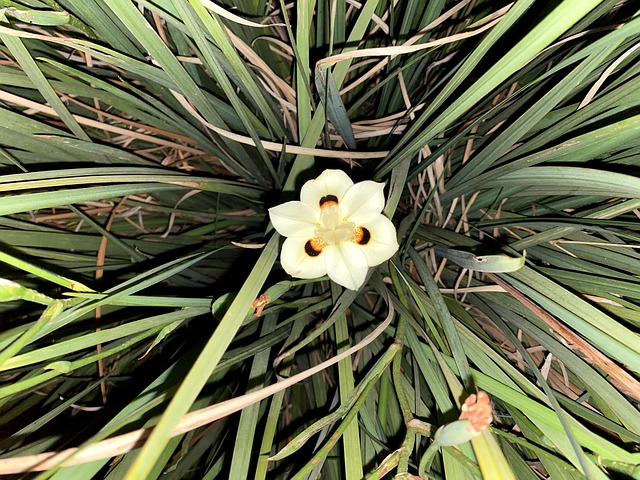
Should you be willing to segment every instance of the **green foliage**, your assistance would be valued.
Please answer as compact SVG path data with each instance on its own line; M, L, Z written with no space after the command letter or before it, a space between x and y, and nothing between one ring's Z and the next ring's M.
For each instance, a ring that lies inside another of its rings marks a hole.
M566 479L640 478L640 381L640 257L639 253L640 13L632 0L519 0L515 2L386 0L213 3L207 0L0 0L0 428L0 475L58 480L125 479L407 478ZM345 169L355 180L372 179L388 183L386 213L398 227L400 252L373 272L360 292L345 290L325 279L291 280L277 265L280 239L269 226L267 208L296 197L303 182L329 167ZM493 404L493 423L469 441L466 398L480 390L487 392Z

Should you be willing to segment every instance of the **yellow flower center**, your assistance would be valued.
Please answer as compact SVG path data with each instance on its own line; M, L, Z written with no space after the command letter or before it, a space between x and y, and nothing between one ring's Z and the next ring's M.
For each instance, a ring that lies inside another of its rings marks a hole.
M321 240L327 245L336 244L343 242L352 240L354 234L355 224L352 222L345 221L341 211L337 204L328 202L321 208L320 224L315 231L315 236Z

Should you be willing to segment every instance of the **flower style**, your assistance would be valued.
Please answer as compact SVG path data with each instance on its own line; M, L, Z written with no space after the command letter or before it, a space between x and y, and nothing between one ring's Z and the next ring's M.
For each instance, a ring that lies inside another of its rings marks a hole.
M286 237L281 254L281 264L285 271L293 277L307 279L317 278L327 274L335 282L351 290L358 290L364 282L369 267L376 266L389 259L398 249L395 226L382 212L385 202L383 191L384 184L366 180L355 184L342 170L325 170L316 179L306 182L301 190L300 201L291 201L269 209L270 219L277 232Z

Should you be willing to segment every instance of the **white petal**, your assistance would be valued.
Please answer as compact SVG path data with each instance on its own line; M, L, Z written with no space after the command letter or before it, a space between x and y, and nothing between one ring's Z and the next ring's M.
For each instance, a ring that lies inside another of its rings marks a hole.
M351 290L357 290L361 287L365 280L368 270L367 260L361 248L352 242L344 242L340 244L327 246L322 253L326 255L326 262L327 272L330 278L335 282Z
M290 275L295 278L310 279L321 277L327 273L325 248L319 255L312 257L305 252L305 245L308 240L307 238L287 238L283 244L281 254L281 264L284 270Z
M321 198L327 195L335 195L340 203L345 193L353 184L353 182L346 173L340 170L328 169L322 172L316 179L306 182L302 188L300 197L301 201L319 210L320 207L319 202Z
M366 244L362 245L353 244L358 246L367 258L367 262L370 267L376 266L391 258L398 249L397 235L395 227L391 221L383 215L379 215L377 218L360 226L369 230L370 238Z
M376 218L383 210L385 203L384 192L383 194L384 184L371 181L364 181L355 184L347 191L340 205L341 212L348 221L353 222L357 225L363 224Z
M319 220L319 213L307 204L297 201L291 201L269 209L269 215L274 228L282 235L286 237L303 237L310 238L314 236L315 229Z

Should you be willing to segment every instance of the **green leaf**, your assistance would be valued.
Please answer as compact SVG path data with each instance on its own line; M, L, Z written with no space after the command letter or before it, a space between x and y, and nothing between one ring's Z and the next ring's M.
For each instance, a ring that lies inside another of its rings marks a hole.
M317 90L321 101L324 105L328 118L344 141L348 148L353 149L357 147L350 120L349 120L346 109L340 95L330 70L316 67L314 77Z
M256 263L242 289L241 289L186 377L145 444L136 460L127 473L126 479L145 478L155 463L161 450L169 441L171 432L178 421L188 410L240 327L247 311L259 292L276 259L278 246L278 236L274 235L265 247L260 258Z

